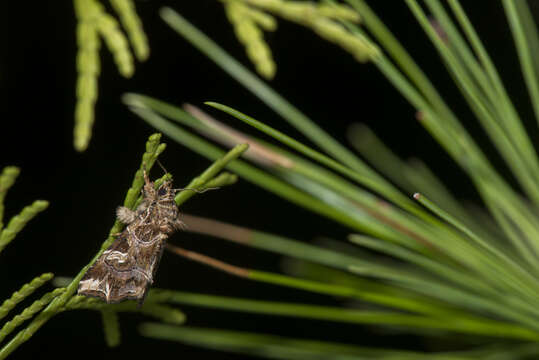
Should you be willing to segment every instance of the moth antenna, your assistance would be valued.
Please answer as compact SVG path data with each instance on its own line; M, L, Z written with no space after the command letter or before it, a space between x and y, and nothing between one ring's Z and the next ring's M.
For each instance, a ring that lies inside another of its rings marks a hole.
M157 158L156 161L158 165L159 165L166 175L168 172L162 164Z
M177 192L185 190L190 190L200 194L210 190L216 190L221 188L219 187L211 187L209 188L208 188L201 190L193 188L185 188L171 189L176 192Z

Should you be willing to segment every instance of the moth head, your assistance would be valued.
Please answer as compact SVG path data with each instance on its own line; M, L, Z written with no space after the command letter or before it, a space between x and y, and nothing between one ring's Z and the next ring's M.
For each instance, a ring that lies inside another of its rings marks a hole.
M175 190L172 187L172 182L173 181L169 180L164 182L163 183L156 191L157 199L164 200L169 200L174 199L175 194Z
M157 192L160 197L167 195L168 191L168 189L162 185L158 188Z

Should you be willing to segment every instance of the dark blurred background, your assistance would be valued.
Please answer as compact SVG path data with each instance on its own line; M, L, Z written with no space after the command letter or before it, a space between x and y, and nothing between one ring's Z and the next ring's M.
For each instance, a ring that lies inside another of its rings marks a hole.
M72 148L75 96L76 22L71 1L3 2L0 6L0 113L0 166L13 165L21 167L22 173L6 199L6 220L35 199L48 199L51 204L0 255L1 280L0 299L5 299L22 284L47 271L63 276L73 276L89 261L104 239L114 220L114 210L122 201L140 160L147 137L156 131L127 110L120 100L124 92L144 93L176 104L188 102L201 106L203 101L212 100L227 104L308 143L299 133L168 27L157 14L160 7L171 6L243 63L252 69L224 14L221 3L214 0L189 1L139 0L136 5L150 42L151 54L148 62L137 63L134 77L126 80L119 75L110 53L103 45L100 55L102 65L93 137L87 152L79 153ZM422 158L462 201L478 201L470 182L415 120L415 110L398 94L372 64L358 64L349 54L319 38L308 29L279 20L279 29L265 37L272 49L279 70L271 86L340 141L346 142L345 131L352 122L367 123L399 156ZM225 359L242 359L247 357L212 352L179 344L146 339L137 334L136 326L146 319L136 314L122 314L123 345L116 349L105 348L99 313L78 311L61 314L45 325L32 339L13 354L14 358L55 356L60 359L87 356L103 358L156 355L194 358L209 355ZM183 206L182 211L291 237L306 242L322 236L343 240L347 232L342 226L301 209L240 179L236 185L197 196ZM190 325L243 330L372 346L428 349L433 345L417 337L384 333L372 327L353 326L286 318L275 318L189 307L184 307ZM240 280L165 252L155 286L186 291L271 300L337 305L341 300ZM502 166L431 46L402 1L371 1L371 5L407 48L498 167ZM481 0L464 4L500 71L533 139L537 140L537 133L506 20L500 2ZM169 241L237 265L269 271L280 271L281 257L186 233L177 233ZM176 186L184 186L209 165L209 161L164 137L169 146L160 161L174 175ZM239 122L210 111L233 126ZM537 19L539 7L531 3ZM161 176L156 168L151 177Z

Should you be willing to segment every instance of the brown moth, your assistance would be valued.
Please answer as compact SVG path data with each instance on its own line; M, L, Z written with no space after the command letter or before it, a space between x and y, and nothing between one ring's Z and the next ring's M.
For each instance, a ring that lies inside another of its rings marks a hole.
M117 236L111 246L105 250L88 270L79 283L77 294L81 295L99 298L108 303L117 303L128 299L137 300L141 306L148 290L152 283L168 237L183 225L178 218L179 212L174 200L176 190L172 188L172 180L165 181L157 190L144 170L145 184L143 190L143 200L134 211L121 206L117 210L117 219L128 226Z

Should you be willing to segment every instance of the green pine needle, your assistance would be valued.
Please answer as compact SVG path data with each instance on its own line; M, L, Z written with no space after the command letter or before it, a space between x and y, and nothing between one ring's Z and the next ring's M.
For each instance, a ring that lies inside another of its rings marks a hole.
M142 27L142 23L135 10L135 6L133 0L110 0L111 5L113 6L119 17L128 35L136 56L139 61L145 61L149 56L149 47L147 38Z
M153 303L151 299L152 298L148 299L148 304L142 307L140 311L144 314L152 317L165 323L179 325L183 324L185 322L186 318L185 314L179 310L169 306Z
M248 149L248 145L244 144L239 144L222 157L214 162L212 165L199 176L189 183L186 187L186 189L203 189L208 182L215 178L222 169L227 166L244 153ZM175 203L179 206L195 194L193 191L181 191L175 198ZM225 177L220 177L218 181L216 178L211 185L223 185L231 180L230 177L225 175Z
M110 347L116 347L120 345L121 341L121 335L119 322L119 318L117 312L109 309L103 309L100 311L102 316L103 329L106 343Z
M10 334L13 330L27 320L31 319L35 315L41 311L44 307L51 303L54 299L66 292L66 288L58 288L48 293L40 299L32 303L29 307L25 308L21 314L14 316L12 320L7 322L0 330L0 343L4 340L6 336ZM24 341L28 339L32 336L33 332L25 330L19 331L20 336ZM9 353L4 350L9 348L5 345L0 351L0 359L4 359Z
M49 204L48 201L42 200L36 200L31 205L24 207L21 213L15 216L11 219L6 227L1 231L0 236L0 251L2 251L15 237L25 226L25 225L39 213L47 208Z
M0 175L0 231L3 227L4 203L5 197L9 189L14 183L20 172L19 168L12 166L8 166L3 169Z
M35 278L30 282L22 286L18 291L14 292L10 298L5 300L0 307L0 319L4 318L16 305L28 297L40 287L53 278L55 276L51 273L46 273Z

